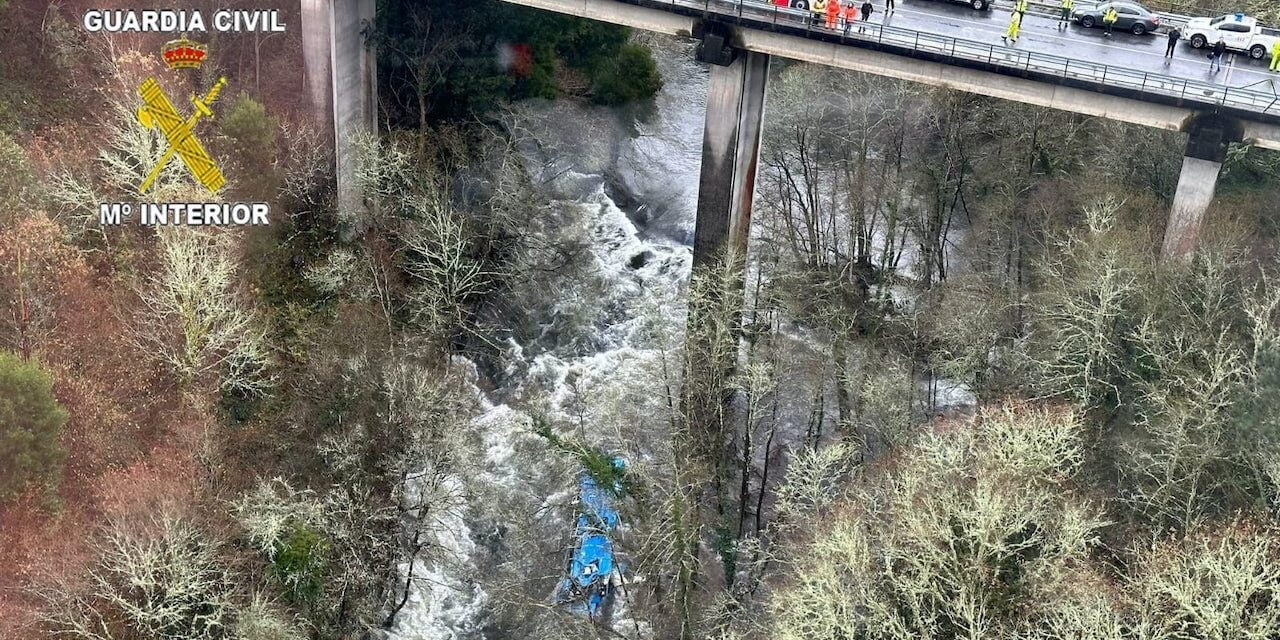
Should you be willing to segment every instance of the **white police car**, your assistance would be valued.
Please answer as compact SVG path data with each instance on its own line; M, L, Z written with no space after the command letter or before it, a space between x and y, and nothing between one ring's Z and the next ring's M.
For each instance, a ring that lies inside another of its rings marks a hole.
M1195 18L1189 21L1187 26L1183 31L1182 39L1188 41L1193 48L1199 49L1214 45L1221 38L1229 50L1248 53L1253 59L1262 59L1268 56L1276 42L1280 42L1280 30L1261 25L1256 18L1240 13L1208 18Z

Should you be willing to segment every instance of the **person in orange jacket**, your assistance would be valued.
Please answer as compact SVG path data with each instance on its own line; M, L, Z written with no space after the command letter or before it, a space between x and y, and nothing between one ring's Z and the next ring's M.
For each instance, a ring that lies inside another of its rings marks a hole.
M843 12L844 30L846 34L849 32L852 26L857 20L857 8L854 4L855 0L846 0Z
M836 29L837 23L837 19L841 9L839 0L828 0L826 11L826 27L833 30Z

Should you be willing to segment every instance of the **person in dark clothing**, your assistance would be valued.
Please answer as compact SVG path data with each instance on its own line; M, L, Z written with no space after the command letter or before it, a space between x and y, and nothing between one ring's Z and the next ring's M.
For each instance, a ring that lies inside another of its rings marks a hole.
M1182 35L1180 29L1175 26L1169 31L1168 36L1167 51L1166 49L1165 57L1171 59L1174 57L1175 49Z
M895 0L885 0L885 12L891 12L895 10Z
M861 6L861 11L862 21L859 27L859 31L861 32L865 31L865 26L874 10L873 3L869 0L865 0Z
M1215 43L1210 56L1211 60L1210 67L1211 72L1221 71L1222 59L1226 52L1226 46L1225 41L1221 38Z

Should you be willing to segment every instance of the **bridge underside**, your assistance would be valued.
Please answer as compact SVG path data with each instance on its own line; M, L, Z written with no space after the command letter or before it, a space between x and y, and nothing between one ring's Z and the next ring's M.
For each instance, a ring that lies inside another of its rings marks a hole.
M924 59L908 57L882 50L858 47L758 29L740 28L735 30L732 45L743 50L958 90L966 92L1173 131L1189 131L1192 120L1204 110L1197 106L1155 103L1128 97ZM699 18L612 0L506 0L518 4L677 36L692 37ZM1245 120L1243 142L1280 151L1280 124Z

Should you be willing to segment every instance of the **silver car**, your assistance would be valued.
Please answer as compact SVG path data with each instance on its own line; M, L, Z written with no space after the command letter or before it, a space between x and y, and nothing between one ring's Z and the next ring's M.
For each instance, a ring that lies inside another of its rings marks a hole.
M1072 13L1072 20L1086 28L1103 27L1103 17L1109 8L1114 7L1118 15L1118 19L1114 26L1114 30L1127 31L1137 35L1143 35L1157 30L1160 25L1160 18L1142 6L1132 2L1106 2L1094 7L1079 9Z

